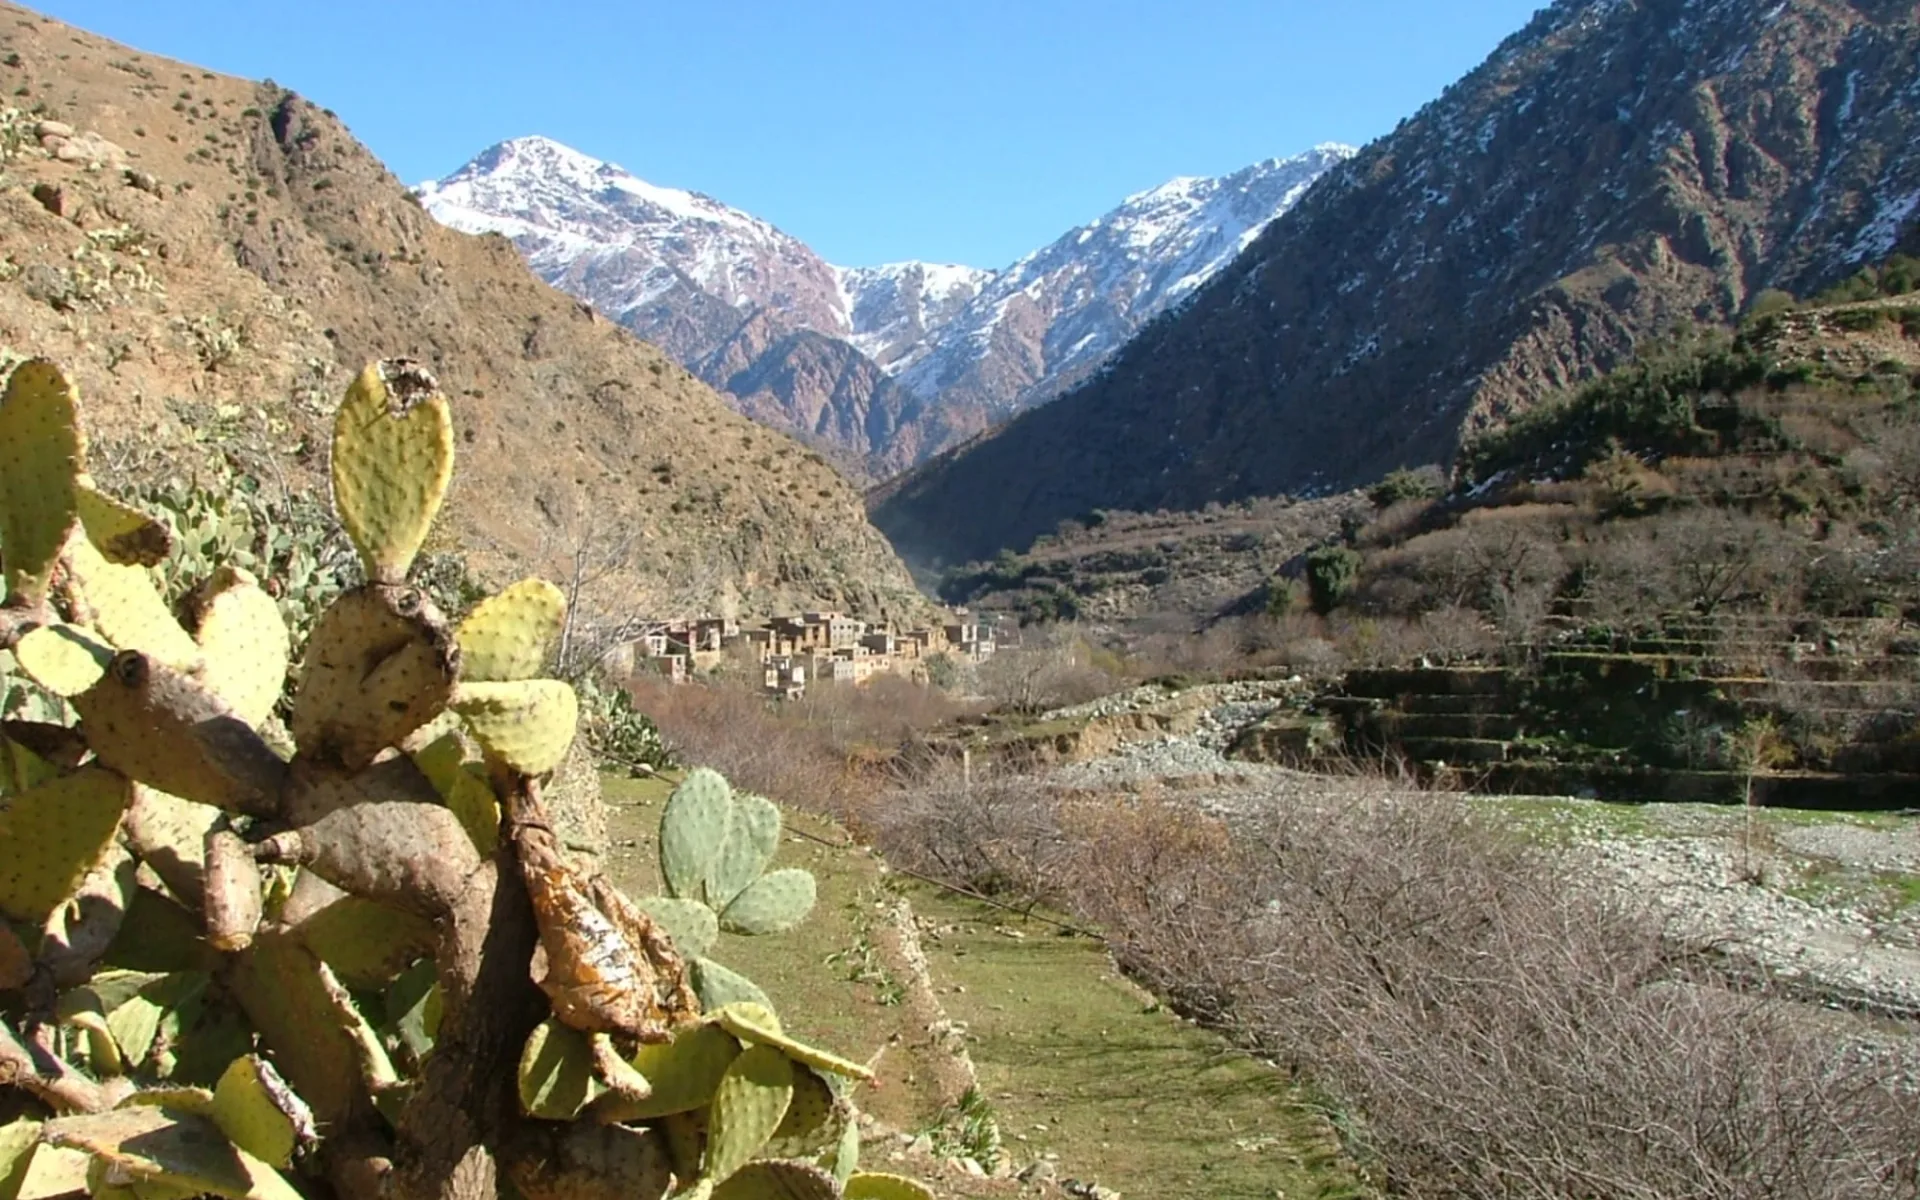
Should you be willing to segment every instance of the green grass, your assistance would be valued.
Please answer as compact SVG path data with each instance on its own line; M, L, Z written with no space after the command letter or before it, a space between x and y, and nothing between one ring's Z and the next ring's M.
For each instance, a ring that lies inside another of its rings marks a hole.
M817 875L820 900L810 919L790 934L764 938L723 937L714 955L767 989L788 1027L809 1041L863 1059L885 1044L877 1086L861 1089L861 1106L896 1129L933 1133L935 1143L952 1150L977 1138L979 1118L990 1112L1015 1169L1053 1153L1058 1177L1097 1181L1128 1196L1336 1199L1372 1195L1360 1183L1320 1109L1275 1070L1160 1009L1150 996L1117 976L1102 946L1088 938L1053 936L1050 927L1029 921L1007 937L1013 915L918 884L907 893L916 913L938 929L923 937L935 990L949 1017L965 1023L985 1109L943 1111L933 1090L928 1036L898 999L900 985L869 950L876 903L890 897L900 881L867 852L830 847L795 835L805 831L844 844L846 835L827 822L788 811L789 831L774 865L807 867ZM672 781L608 777L604 779L611 838L609 874L634 895L655 894L660 886L653 839ZM971 1194L964 1180L947 1179L940 1194Z
M1056 1152L1060 1176L1093 1180L1128 1195L1236 1198L1369 1196L1343 1157L1327 1120L1277 1071L1162 1010L1149 995L1116 975L1103 946L932 888L915 887L909 894L917 913L939 929L924 942L936 979L958 989L941 996L950 1016L966 1023L983 1094L997 1113L1005 1145L1018 1163Z

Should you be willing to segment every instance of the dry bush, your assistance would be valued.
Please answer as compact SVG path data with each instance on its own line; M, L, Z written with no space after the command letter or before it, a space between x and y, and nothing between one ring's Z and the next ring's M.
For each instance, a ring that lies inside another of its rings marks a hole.
M1727 990L1702 961L1674 952L1649 916L1565 886L1564 870L1481 829L1462 803L1439 795L1396 800L1357 788L1332 803L1273 805L1232 835L1189 813L1144 808L1072 823L1073 853L1061 873L1081 914L1104 927L1122 963L1157 990L1300 1070L1352 1109L1359 1131L1399 1194L1420 1197L1914 1197L1919 1110L1905 1061L1857 1053L1825 1021L1779 999Z
M1668 612L1707 616L1726 611L1791 612L1800 607L1804 566L1811 558L1805 539L1775 522L1733 511L1697 507L1640 520L1617 522L1596 529L1581 554L1582 596L1591 602L1596 618L1629 624Z
M1010 772L985 769L970 774L950 760L935 763L909 784L887 793L882 802L871 806L862 830L894 865L988 894L1014 894L1033 900L1053 897L1048 883L1054 878L1063 843L1057 822L1057 801L1033 779Z
M1393 503L1382 509L1374 519L1361 530L1356 540L1359 547L1365 549L1385 546L1402 541L1419 531L1438 502L1434 497L1404 499Z
M893 858L1056 901L1102 928L1122 966L1184 1011L1305 1074L1338 1106L1353 1149L1401 1196L1430 1197L1816 1200L1920 1196L1920 1106L1910 1037L1868 1038L1849 1020L1725 982L1705 956L1677 949L1636 902L1566 885L1566 864L1482 825L1463 801L1357 780L1331 784L1315 798L1281 797L1227 823L1176 803L1065 800L1013 779L966 782L948 776L888 804L882 846Z
M799 702L770 701L749 681L724 679L677 685L645 678L630 687L637 708L652 718L677 758L686 764L714 766L740 787L776 796L783 802L857 821L886 780L887 766L895 751L918 735L977 709L938 690L883 676L862 687L818 686Z
M981 696L993 704L1023 713L1036 713L1089 701L1127 686L1124 678L1116 674L1082 631L1070 626L1052 626L1028 631L1022 648L996 654L975 668L975 684Z

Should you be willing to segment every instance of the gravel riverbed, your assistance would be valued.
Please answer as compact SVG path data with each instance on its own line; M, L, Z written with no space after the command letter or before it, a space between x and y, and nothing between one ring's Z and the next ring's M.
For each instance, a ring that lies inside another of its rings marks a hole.
M1920 814L1862 815L1758 812L1751 826L1742 809L1688 804L1629 806L1539 797L1476 797L1493 812L1511 814L1568 864L1568 879L1647 900L1675 940L1718 950L1737 966L1795 983L1843 1004L1920 1018ZM1224 753L1241 730L1283 704L1287 684L1210 685L1183 693L1160 688L1137 689L1049 716L1104 716L1127 712L1200 709L1190 733L1128 742L1106 757L1056 767L1049 781L1074 789L1174 796L1225 817L1298 801L1324 802L1352 781L1231 760Z

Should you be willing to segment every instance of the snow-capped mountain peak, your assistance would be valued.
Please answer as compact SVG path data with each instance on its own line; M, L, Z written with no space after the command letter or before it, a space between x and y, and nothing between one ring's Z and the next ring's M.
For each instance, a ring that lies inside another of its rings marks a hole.
M1097 365L1153 316L1185 298L1294 203L1318 175L1355 152L1333 143L1217 177L1183 176L1130 195L1115 209L1000 270L915 261L851 268L831 266L798 240L764 221L699 193L661 186L551 139L534 136L500 142L445 179L420 186L421 202L441 222L469 232L500 232L514 240L538 273L657 343L722 390L772 379L819 383L826 357L813 346L806 370L769 370L765 356L796 354L794 334L822 335L848 343L877 370L844 374L829 388L837 398L856 375L864 398L888 375L900 394L887 402L926 430L836 415L832 427L872 429L871 444L849 446L881 474L905 466L1020 408L1049 398ZM820 435L819 403L803 422L794 404L796 430ZM770 411L765 396L756 392L755 415Z
M702 194L653 184L611 164L543 136L508 139L486 150L452 175L417 189L424 206L441 222L467 232L500 232L515 241L540 275L591 300L618 319L664 298L688 283L735 308L778 301L795 305L832 332L845 332L845 312L833 271L801 243L768 223Z

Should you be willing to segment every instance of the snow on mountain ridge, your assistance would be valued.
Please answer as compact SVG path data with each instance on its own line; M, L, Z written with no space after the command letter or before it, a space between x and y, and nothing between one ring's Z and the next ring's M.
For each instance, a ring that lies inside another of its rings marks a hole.
M792 379L805 372L749 371L760 356L794 354L793 334L820 334L846 342L917 399L911 413L932 414L927 431L903 428L884 434L896 447L858 448L880 472L908 465L1016 410L1051 397L1221 268L1323 172L1355 151L1330 143L1291 158L1270 159L1221 177L1185 176L1133 194L1111 211L998 271L961 265L910 261L855 268L833 266L775 226L702 194L647 183L616 165L538 136L512 139L490 148L448 178L419 186L422 203L438 221L465 231L508 235L546 281L587 300L725 390L733 379Z

